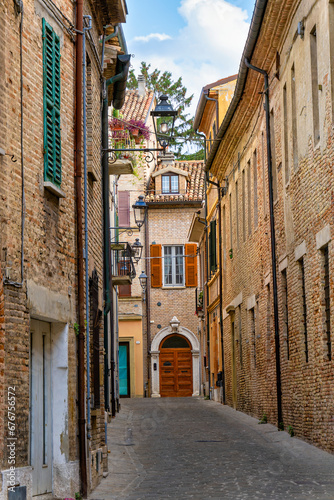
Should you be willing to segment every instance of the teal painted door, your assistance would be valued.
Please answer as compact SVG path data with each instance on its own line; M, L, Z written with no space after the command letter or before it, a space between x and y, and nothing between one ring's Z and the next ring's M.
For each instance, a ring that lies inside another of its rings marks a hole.
M124 342L119 344L119 389L121 397L130 397L129 362L129 344Z

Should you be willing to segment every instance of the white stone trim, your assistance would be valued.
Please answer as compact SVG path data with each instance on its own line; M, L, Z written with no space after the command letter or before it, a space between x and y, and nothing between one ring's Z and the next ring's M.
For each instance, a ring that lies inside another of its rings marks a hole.
M321 230L316 234L316 246L317 250L319 250L328 244L331 239L331 232L330 225L328 224Z
M281 272L287 268L288 266L288 259L286 256L279 264L279 272Z
M295 248L295 261L299 261L306 253L306 244L305 240Z
M270 272L265 276L264 281L264 286L266 286L270 284L271 277L271 273Z
M255 308L256 304L256 298L255 294L251 295L247 300L247 310L249 310Z
M196 335L188 329L179 325L176 331L171 325L164 328L157 333L152 341L150 353L151 357L152 388L151 397L160 397L160 382L159 363L160 345L163 339L172 334L176 333L185 337L191 343L193 379L193 392L192 396L199 396L200 388L200 384L199 375L200 371L199 367L200 345ZM154 370L154 363L156 363L156 370Z
M168 166L164 168L151 174L151 177L154 178L160 175L164 175L168 173L173 173L179 175L183 175L181 176L188 177L190 173L172 166Z

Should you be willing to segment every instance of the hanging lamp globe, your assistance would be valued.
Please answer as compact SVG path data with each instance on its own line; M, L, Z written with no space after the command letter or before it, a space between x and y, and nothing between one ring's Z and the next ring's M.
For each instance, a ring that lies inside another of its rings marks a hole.
M178 112L174 110L172 106L168 101L168 95L160 95L160 100L157 104L154 110L150 113L153 118L154 129L157 141L164 150L169 146L173 136L175 120Z
M143 270L139 277L139 281L142 288L144 292L145 292L147 285L147 280L148 278L144 271Z
M148 208L143 195L139 195L138 199L134 205L132 207L134 211L134 215L136 224L139 229L142 227L145 222L146 218L147 210Z
M135 262L137 265L141 258L143 249L143 246L140 241L139 238L136 238L134 243L133 243L131 247L132 249L132 255Z

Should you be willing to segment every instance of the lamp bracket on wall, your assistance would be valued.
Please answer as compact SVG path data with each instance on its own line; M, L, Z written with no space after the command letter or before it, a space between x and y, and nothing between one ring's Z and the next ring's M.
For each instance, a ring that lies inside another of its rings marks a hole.
M153 152L158 152L163 153L164 156L166 152L166 148L133 148L117 149L113 148L115 149L105 149L103 150L103 154L108 153L109 157L109 162L111 163L115 163L119 157L120 156L115 153L145 153L145 161L148 163L152 162L155 158L153 154Z

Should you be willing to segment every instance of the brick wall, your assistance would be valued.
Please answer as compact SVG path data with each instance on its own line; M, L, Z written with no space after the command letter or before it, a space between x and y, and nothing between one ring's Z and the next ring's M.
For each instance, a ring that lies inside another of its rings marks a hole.
M150 335L151 341L159 330L167 326L173 317L176 316L180 322L180 325L187 328L197 335L197 330L198 320L195 314L195 287L173 288L163 287L163 288L150 288L150 301L151 321L155 321L151 325L151 330ZM160 208L149 209L149 238L150 244L154 243L164 245L184 245L188 242L187 237L193 215L197 207L189 207L185 206L173 208L162 207ZM162 306L157 306L159 301ZM160 329L157 325L161 325Z
M334 449L332 426L334 412L333 401L333 361L328 360L325 313L323 245L328 245L330 285L331 321L333 321L333 250L331 239L333 232L333 195L332 191L333 137L332 117L333 95L329 84L331 68L326 54L331 50L327 20L333 5L320 1L305 20L305 38L293 38L295 23L309 12L310 2L304 1L299 5L291 24L287 24L280 41L280 80L273 77L278 61L273 59L270 69L270 111L273 110L275 146L273 167L277 177L277 194L274 206L278 284L279 325L283 420L286 429L290 424L297 435L329 451ZM227 153L218 157L214 164L220 178L229 176L229 191L222 202L226 215L226 246L227 256L232 238L233 258L227 257L224 280L224 321L226 392L228 404L259 418L266 414L270 422L277 423L275 349L273 307L273 284L272 277L265 119L262 102L253 103L254 112L247 123L241 125L242 132ZM310 55L311 31L317 25L318 53L318 88L320 123L320 141L314 140ZM291 67L295 66L298 166L293 164L293 142L295 138L292 123ZM305 337L303 325L303 297L300 258L304 261L308 361L305 352ZM227 137L234 133L243 110L241 104L227 132ZM260 36L256 53L257 65L261 67L263 40ZM286 326L284 269L287 277L287 292L288 330ZM254 101L256 92L246 87L246 103ZM238 185L239 240L237 238L236 181ZM262 36L273 39L265 18ZM287 119L284 118L284 85L287 89ZM254 197L257 184L258 223L256 224ZM254 151L256 151L256 183L254 175ZM243 238L243 224L246 224L246 239ZM285 156L285 139L289 148ZM245 175L245 192L241 191ZM230 217L232 221L232 237L230 232ZM245 214L243 210L243 196L245 201ZM232 328L234 322L234 341Z
M68 325L67 343L68 405L67 433L60 440L67 462L78 461L77 414L77 339L74 325L77 321L76 217L75 211L74 162L74 98L75 70L74 66L75 46L71 37L42 2L27 1L24 5L23 40L23 106L24 132L23 136L25 197L24 258L24 286L5 285L3 302L0 288L0 383L2 388L15 385L17 389L17 467L29 465L30 347L30 321L33 317L49 322L60 322ZM19 40L20 16L15 15L14 2L1 3L0 63L3 70L0 75L0 147L14 156L15 163L8 156L0 157L0 235L1 267L4 276L17 283L21 283L21 214L22 210L20 76ZM42 17L53 27L60 39L61 65L61 100L62 190L66 197L60 198L44 188L43 125L43 58ZM100 121L100 73L92 49L87 43L87 50L91 63L88 91L90 95L88 114L88 163L97 173L97 183L90 176L88 182L88 196L89 274L96 268L99 278L99 308L103 308L102 289L102 209L100 155L101 126ZM104 394L101 386L102 409L93 422L92 447L100 450L104 443ZM59 0L57 5L66 18L74 24L73 2L66 0ZM38 300L31 296L32 285L43 291ZM103 323L100 338L100 363L103 363ZM7 437L0 413L1 443ZM58 297L50 308L49 315L44 314L49 300ZM8 466L5 454L0 456L2 470ZM97 39L97 27L93 19L93 39ZM88 1L84 13L91 14Z

